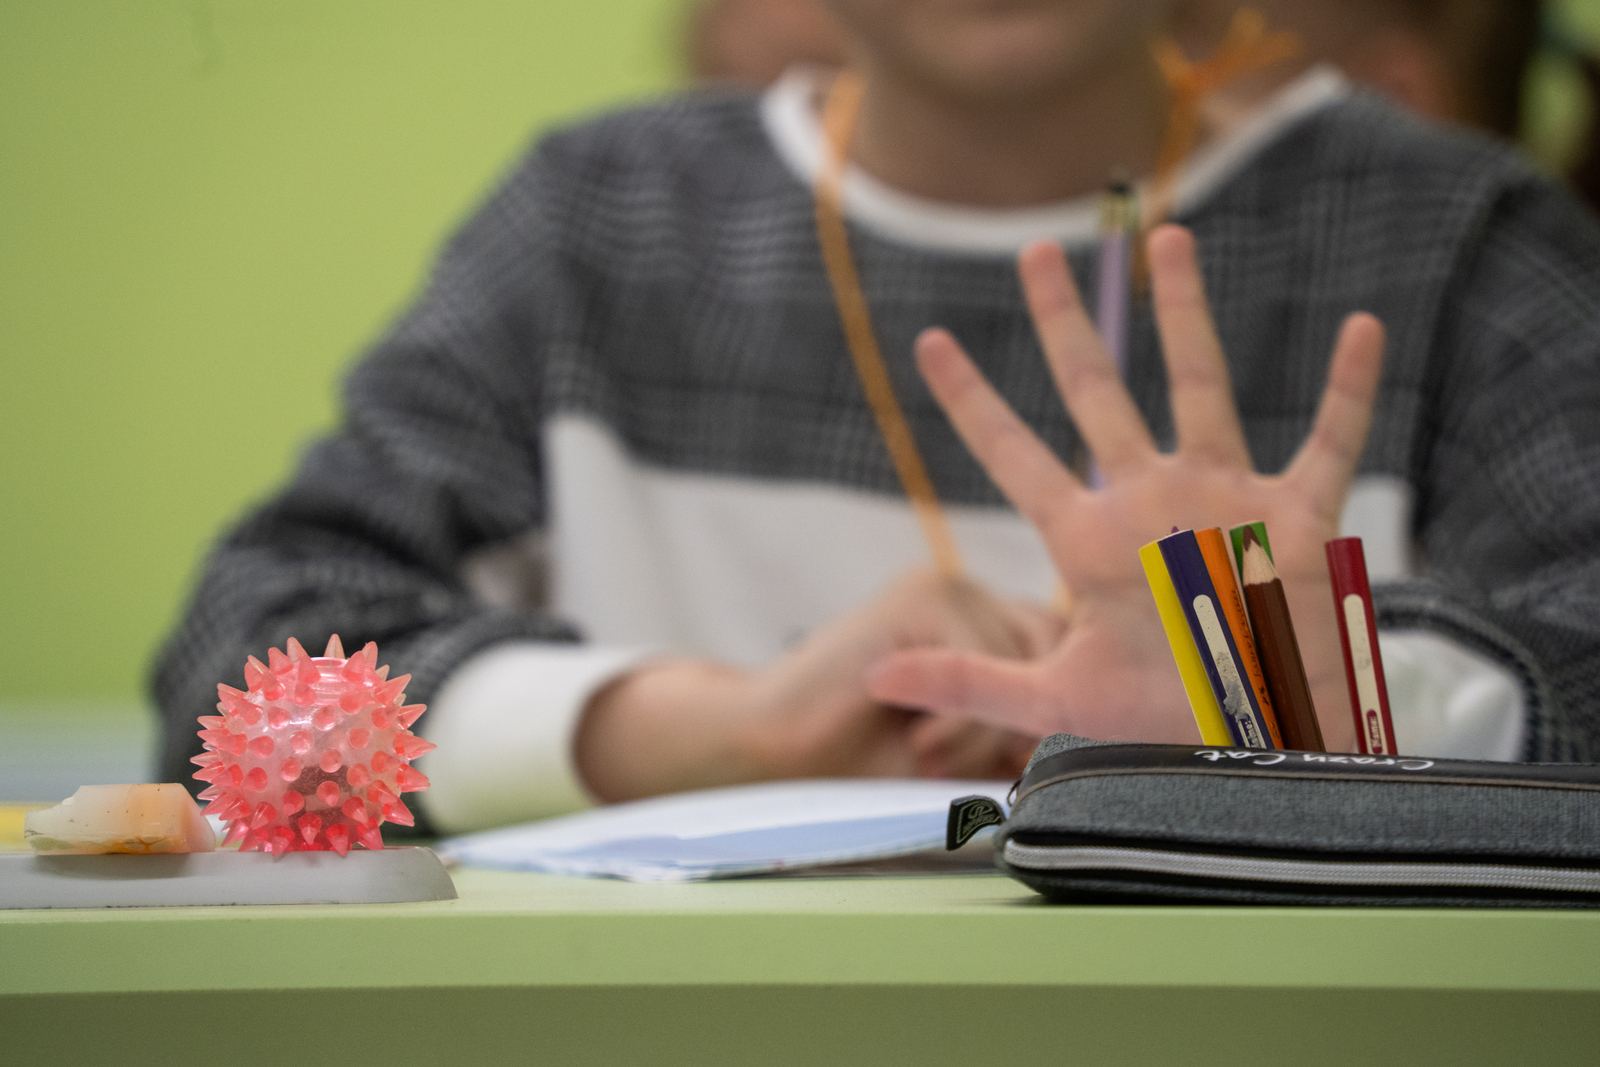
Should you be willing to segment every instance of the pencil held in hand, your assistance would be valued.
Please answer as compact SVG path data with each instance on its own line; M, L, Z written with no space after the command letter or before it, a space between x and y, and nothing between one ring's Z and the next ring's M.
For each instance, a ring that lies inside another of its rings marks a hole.
M1282 583L1267 550L1251 527L1242 527L1241 573L1244 598L1254 632L1257 652L1285 747L1300 751L1323 752L1325 748Z

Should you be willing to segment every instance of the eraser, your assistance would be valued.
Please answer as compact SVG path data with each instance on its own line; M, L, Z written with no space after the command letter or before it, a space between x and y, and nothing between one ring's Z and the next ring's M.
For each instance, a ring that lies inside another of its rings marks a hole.
M211 852L216 846L216 835L185 788L179 784L134 784L130 785L85 785L55 807L27 813L24 820L24 839L37 853L46 855L119 853L146 854Z

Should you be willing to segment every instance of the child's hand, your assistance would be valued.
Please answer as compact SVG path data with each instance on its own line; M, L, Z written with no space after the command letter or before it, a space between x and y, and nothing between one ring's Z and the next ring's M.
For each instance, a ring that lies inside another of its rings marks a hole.
M1058 388L1105 478L1105 489L1090 492L1014 414L945 331L929 330L917 342L919 367L966 443L1009 499L1040 531L1071 597L1068 630L1059 644L1043 658L1022 663L955 649L906 651L888 655L874 668L869 691L880 701L980 718L1037 735L1061 731L1102 739L1192 742L1198 735L1137 555L1139 547L1178 528L1229 527L1248 521L1265 520L1289 600L1323 730L1331 750L1350 749L1353 737L1323 545L1336 534L1345 497L1364 444L1382 367L1383 327L1372 315L1352 314L1341 330L1315 425L1294 460L1280 476L1255 473L1238 419L1226 363L1210 317L1190 233L1165 225L1149 241L1155 311L1167 367L1178 448L1162 455L1099 342L1057 246L1040 242L1023 251L1019 269L1034 321Z
M576 761L588 788L603 800L615 801L679 790L779 778L845 776L1010 778L1019 774L1036 738L989 724L884 705L867 694L866 675L871 666L891 651L926 647L959 648L1003 660L1039 656L1059 643L1063 622L1042 608L1005 601L966 581L942 579L930 571L908 574L867 604L819 629L773 664L759 671L744 671L704 661L676 660L645 664L598 693L587 708L576 739Z

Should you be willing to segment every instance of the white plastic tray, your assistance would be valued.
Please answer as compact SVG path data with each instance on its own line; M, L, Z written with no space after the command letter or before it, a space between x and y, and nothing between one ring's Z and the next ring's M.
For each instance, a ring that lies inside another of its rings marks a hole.
M27 853L0 853L0 909L40 909L290 904L385 903L456 899L453 882L432 849L400 846L376 851L356 850L343 857L331 852L295 852L277 858L258 852L223 851L180 855L82 855L38 856Z

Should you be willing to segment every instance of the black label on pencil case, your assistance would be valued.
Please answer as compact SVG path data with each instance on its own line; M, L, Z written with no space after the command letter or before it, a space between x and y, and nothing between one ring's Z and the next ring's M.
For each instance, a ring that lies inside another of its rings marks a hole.
M1004 811L997 802L987 796L973 795L951 801L947 823L947 851L953 851L963 846L981 829L1002 824L1005 819Z
M1600 764L1536 764L1233 748L1229 747L1127 744L1123 745L1094 745L1061 752L1035 762L1023 778L1017 800L1042 787L1075 778L1133 774L1177 774L1252 777L1379 780L1401 782L1494 784L1517 787L1600 791Z

